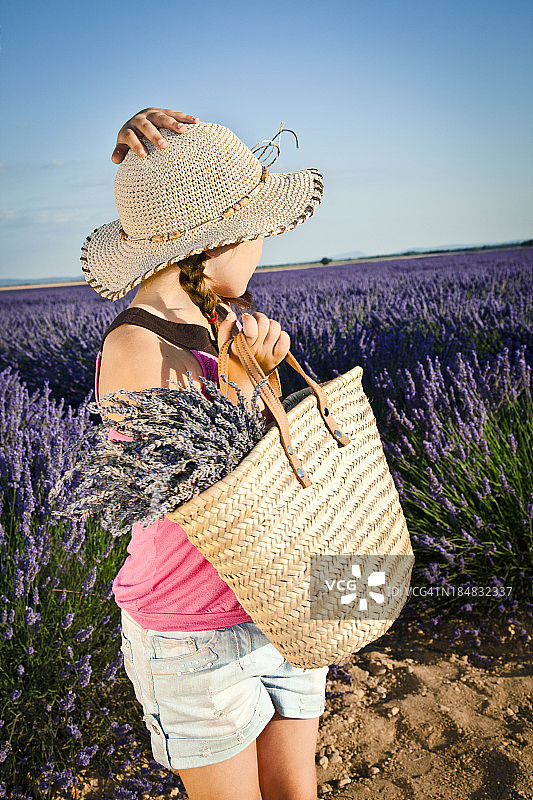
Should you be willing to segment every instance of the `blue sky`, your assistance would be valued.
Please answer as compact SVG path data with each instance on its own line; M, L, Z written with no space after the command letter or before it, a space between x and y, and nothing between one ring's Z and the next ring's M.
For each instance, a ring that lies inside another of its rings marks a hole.
M136 112L147 106L168 107L229 126L249 147L276 134L281 120L299 136L299 150L291 133L281 136L282 153L271 170L283 172L314 166L324 174L324 200L313 217L291 232L265 239L260 265L301 262L360 251L370 256L409 249L510 241L533 237L533 4L520 1L344 0L293 2L176 2L80 3L31 1L4 4L1 26L2 125L0 130L2 259L0 278L82 277L79 258L84 237L98 226L117 218L113 189L117 166L110 160L119 127Z

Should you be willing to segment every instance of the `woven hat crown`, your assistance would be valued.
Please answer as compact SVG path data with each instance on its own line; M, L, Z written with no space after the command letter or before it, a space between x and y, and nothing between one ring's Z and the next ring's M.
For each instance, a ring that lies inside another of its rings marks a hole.
M264 140L250 150L230 129L216 123L204 122L186 126L185 132L178 134L168 129L161 129L169 145L160 149L143 136L143 143L149 155L143 159L130 149L118 168L115 180L115 197L119 218L95 228L83 242L80 259L85 278L98 293L114 302L142 281L168 266L169 261L177 262L190 256L228 245L281 234L302 224L314 213L322 198L323 182L321 173L313 167L285 173L270 172L269 168L276 159L267 164L262 161L266 150L268 159L280 146L272 140Z
M262 164L246 145L229 129L219 124L206 122L187 127L186 133L178 134L167 129L161 129L170 144L161 150L144 137L143 143L149 155L142 159L130 149L118 169L115 180L115 200L123 230L128 236L140 238L167 234L172 231L185 231L214 218L239 201L260 183L263 172Z

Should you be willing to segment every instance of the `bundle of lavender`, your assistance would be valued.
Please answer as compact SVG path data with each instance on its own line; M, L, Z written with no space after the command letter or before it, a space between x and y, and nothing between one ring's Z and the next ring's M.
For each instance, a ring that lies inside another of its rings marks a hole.
M115 537L128 532L133 523L140 522L144 528L200 493L232 471L265 434L267 426L257 403L259 392L268 379L264 378L252 393L251 410L237 384L229 380L229 385L235 388L239 401L238 407L224 396L216 383L204 377L200 377L211 398L206 397L194 386L191 372L187 370L188 388L181 387L173 380L178 389L156 388L105 394L105 412L124 416L120 422L106 419L83 436L77 443L78 453L87 440L92 445L70 470L63 475L50 492L48 501L53 502L67 481L71 481L69 502L51 512L53 519L64 517L84 519L93 514L101 514L99 523ZM134 438L130 441L112 441L107 435L113 429ZM92 413L101 413L95 402L86 405Z

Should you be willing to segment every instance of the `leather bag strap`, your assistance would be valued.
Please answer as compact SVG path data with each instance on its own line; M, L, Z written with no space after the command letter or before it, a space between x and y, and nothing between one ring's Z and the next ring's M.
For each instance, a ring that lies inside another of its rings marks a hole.
M247 378L255 388L266 376L251 351L243 331L240 332L220 347L218 364L220 389L223 395L238 405L237 393L222 377L235 382L240 387L240 382ZM280 440L292 468L301 485L306 488L312 484L292 446L287 415L279 398L282 391L278 394L269 381L261 387L260 396L270 411L280 431ZM320 385L308 376L289 350L284 360L297 372L301 375L316 396L318 408L329 432L341 446L349 445L350 440L346 434L341 431L340 427L328 408L326 395ZM230 359L229 354L230 349L235 358Z
M229 379L241 387L242 381L249 377L246 370L239 361L230 360L228 348L224 349L220 348L218 361L219 365L219 374L229 375ZM278 398L281 398L282 391L277 367L269 376L269 383ZM238 405L238 397L235 389L224 382L223 394L235 405Z

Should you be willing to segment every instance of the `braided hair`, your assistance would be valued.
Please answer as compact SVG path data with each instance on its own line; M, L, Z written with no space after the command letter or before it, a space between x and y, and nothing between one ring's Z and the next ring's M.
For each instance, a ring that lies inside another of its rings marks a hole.
M179 279L180 285L187 293L208 321L216 315L216 306L222 302L233 305L242 310L248 311L254 308L254 299L248 288L241 297L231 298L217 294L210 285L209 277L204 275L204 271L207 261L207 255L203 252L188 257L178 262L169 261L167 266L171 264L179 265ZM215 324L218 331L218 319Z

